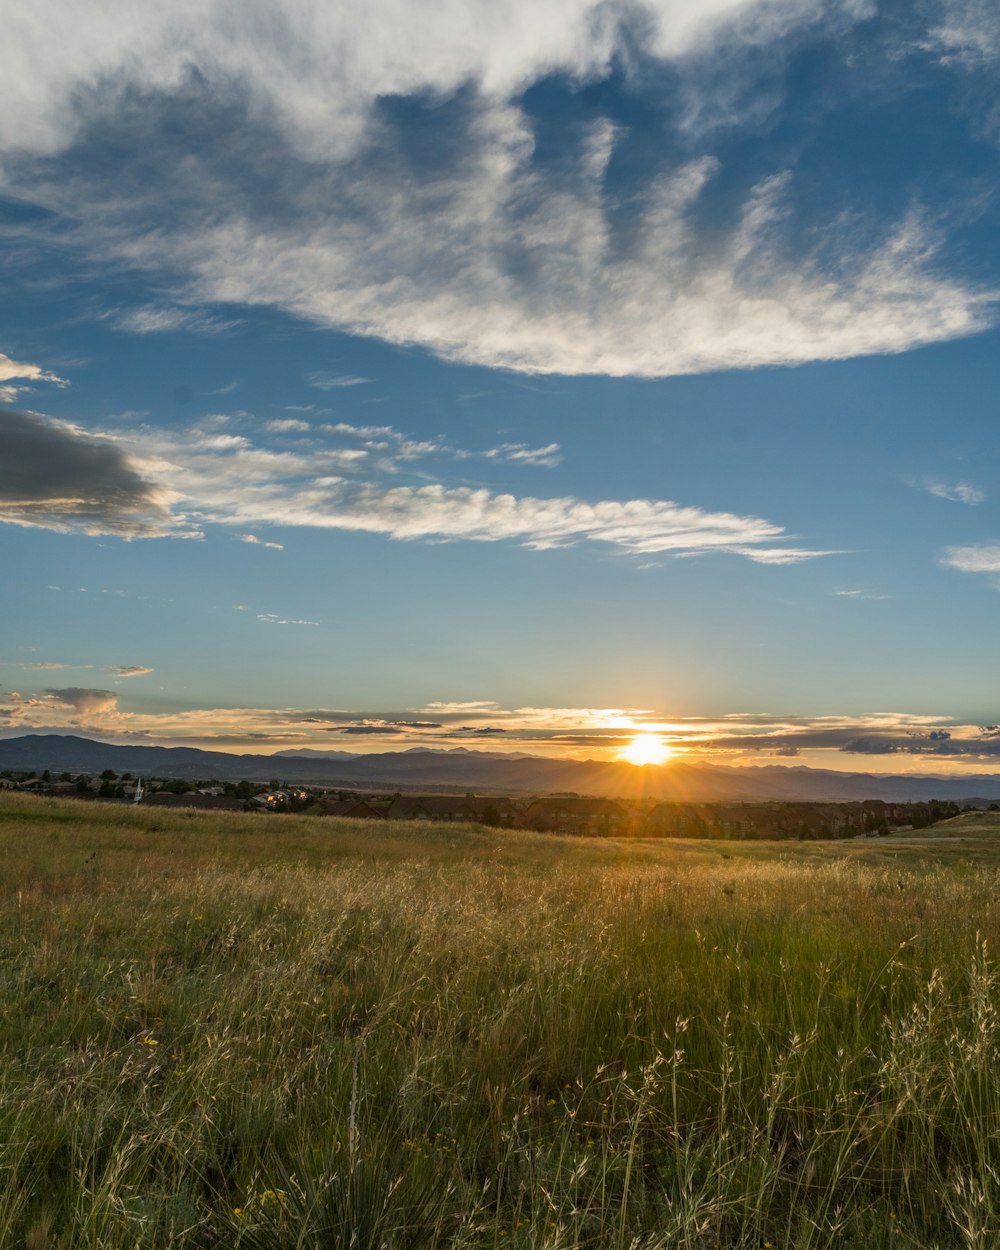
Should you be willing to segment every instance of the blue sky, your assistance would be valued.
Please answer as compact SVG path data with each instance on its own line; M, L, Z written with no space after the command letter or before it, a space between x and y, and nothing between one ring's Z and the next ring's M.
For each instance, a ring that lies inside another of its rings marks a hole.
M0 48L0 535L6 605L0 621L0 734L47 731L231 749L473 747L610 757L635 730L654 730L696 759L889 771L992 771L1000 766L997 623L1000 586L998 491L1000 18L991 4L800 0L622 3L372 3L361 16L299 3L176 3L151 16L124 4L15 3Z

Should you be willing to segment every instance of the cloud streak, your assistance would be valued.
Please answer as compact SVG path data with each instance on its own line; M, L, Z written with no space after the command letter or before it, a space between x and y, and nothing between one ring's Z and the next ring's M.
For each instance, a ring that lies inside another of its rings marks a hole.
M224 334L239 327L242 323L239 319L224 319L213 315L201 309L147 306L119 313L114 320L119 329L139 335L174 333L189 333L212 336Z
M358 465L350 453L333 450L275 451L259 447L242 435L152 430L88 435L76 427L26 414L6 414L8 441L13 453L0 465L0 519L18 524L135 537L200 535L194 525L306 527L378 534L397 540L513 542L535 550L555 549L583 542L605 544L633 555L660 553L687 555L714 552L734 554L762 564L789 564L831 553L787 544L787 535L781 526L759 517L712 511L667 500L644 499L588 501L569 496L545 498L441 484L388 486L381 481L357 480L345 475ZM252 545L282 547L244 529L239 540Z
M968 725L946 716L897 713L813 717L737 713L719 717L670 717L649 709L550 707L506 707L490 701L428 703L427 708L396 712L311 708L198 708L165 713L122 710L113 691L65 688L25 694L11 691L1 698L0 726L12 731L71 729L83 725L115 740L275 750L293 747L327 750L339 738L364 739L362 750L446 749L488 741L490 751L609 759L637 733L655 732L691 762L762 764L807 755L810 764L857 770L850 757L893 757L893 771L918 767L907 761L932 758L939 771L1000 767L1000 729L995 725Z
M969 483L963 481L952 483L937 481L929 481L924 483L925 489L934 496L954 502L958 502L970 506L974 506L984 501L987 497L985 491Z

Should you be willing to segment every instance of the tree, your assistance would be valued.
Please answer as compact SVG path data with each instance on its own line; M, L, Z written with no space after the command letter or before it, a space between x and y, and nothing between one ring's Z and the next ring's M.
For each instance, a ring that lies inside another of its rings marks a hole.
M100 777L103 781L112 781L117 779L117 775L115 771L109 768L101 772Z

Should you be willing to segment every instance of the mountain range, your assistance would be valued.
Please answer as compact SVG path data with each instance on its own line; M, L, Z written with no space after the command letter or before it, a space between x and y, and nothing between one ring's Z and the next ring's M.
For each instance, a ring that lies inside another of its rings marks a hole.
M972 799L1000 800L1000 775L983 774L960 777L880 775L784 766L737 767L676 761L664 766L638 767L622 762L549 758L458 749L448 751L415 749L374 754L318 753L303 749L271 755L236 754L190 748L110 744L74 735L28 735L0 740L0 770L44 770L96 774L106 769L167 778L297 782L369 791L424 790L526 794L564 792L615 797L644 796L669 801L854 801L874 798L893 802L941 799L960 801Z

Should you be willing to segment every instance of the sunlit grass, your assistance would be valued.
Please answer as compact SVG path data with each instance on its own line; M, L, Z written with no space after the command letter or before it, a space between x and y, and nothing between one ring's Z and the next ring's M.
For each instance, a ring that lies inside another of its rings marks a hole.
M0 1246L98 1250L224 1247L678 1247L705 1250L852 1246L921 1250L996 1246L1000 1222L999 988L992 955L1000 929L1000 819L967 816L922 834L844 843L605 842L481 829L95 807L14 796L0 798L0 1046Z

